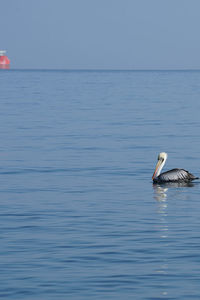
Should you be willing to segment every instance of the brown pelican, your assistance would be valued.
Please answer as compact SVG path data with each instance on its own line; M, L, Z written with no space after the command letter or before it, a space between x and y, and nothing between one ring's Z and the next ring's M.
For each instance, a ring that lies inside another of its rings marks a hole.
M162 169L164 166L167 159L167 153L163 152L161 152L158 156L158 160L154 173L152 177L153 182L156 183L176 182L189 182L195 179L197 179L199 178L194 176L194 175L183 169L173 169L168 171L161 174L160 174Z

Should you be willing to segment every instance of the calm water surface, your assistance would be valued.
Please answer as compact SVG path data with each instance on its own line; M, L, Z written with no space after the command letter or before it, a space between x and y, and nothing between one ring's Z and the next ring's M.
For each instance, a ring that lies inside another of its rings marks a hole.
M1 70L0 75L0 258L0 298L5 299L80 299L200 299L200 182L195 183L190 186L152 186L151 178L159 152L166 151L169 155L165 170L175 167L183 167L200 177L200 72L193 71L39 71Z

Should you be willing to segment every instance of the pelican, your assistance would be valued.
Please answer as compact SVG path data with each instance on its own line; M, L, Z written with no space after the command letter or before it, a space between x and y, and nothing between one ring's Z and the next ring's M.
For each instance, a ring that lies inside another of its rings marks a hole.
M152 177L153 183L158 183L177 182L190 182L195 179L197 179L199 178L194 176L194 175L183 169L180 169L176 168L165 172L161 174L160 174L162 169L164 166L167 159L167 153L163 152L161 152L158 156L158 160L154 173Z

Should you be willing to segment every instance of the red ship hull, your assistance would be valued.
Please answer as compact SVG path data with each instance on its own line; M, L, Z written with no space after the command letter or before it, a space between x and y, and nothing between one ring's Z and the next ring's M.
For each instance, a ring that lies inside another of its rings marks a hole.
M3 55L1 56L0 57L0 69L9 69L10 63L10 61L7 56Z

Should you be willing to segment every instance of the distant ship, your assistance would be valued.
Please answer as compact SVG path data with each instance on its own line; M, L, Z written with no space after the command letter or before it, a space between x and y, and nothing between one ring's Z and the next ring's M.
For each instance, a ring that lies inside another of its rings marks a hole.
M9 69L10 65L10 61L6 55L5 56L6 51L4 50L0 50L0 69Z

